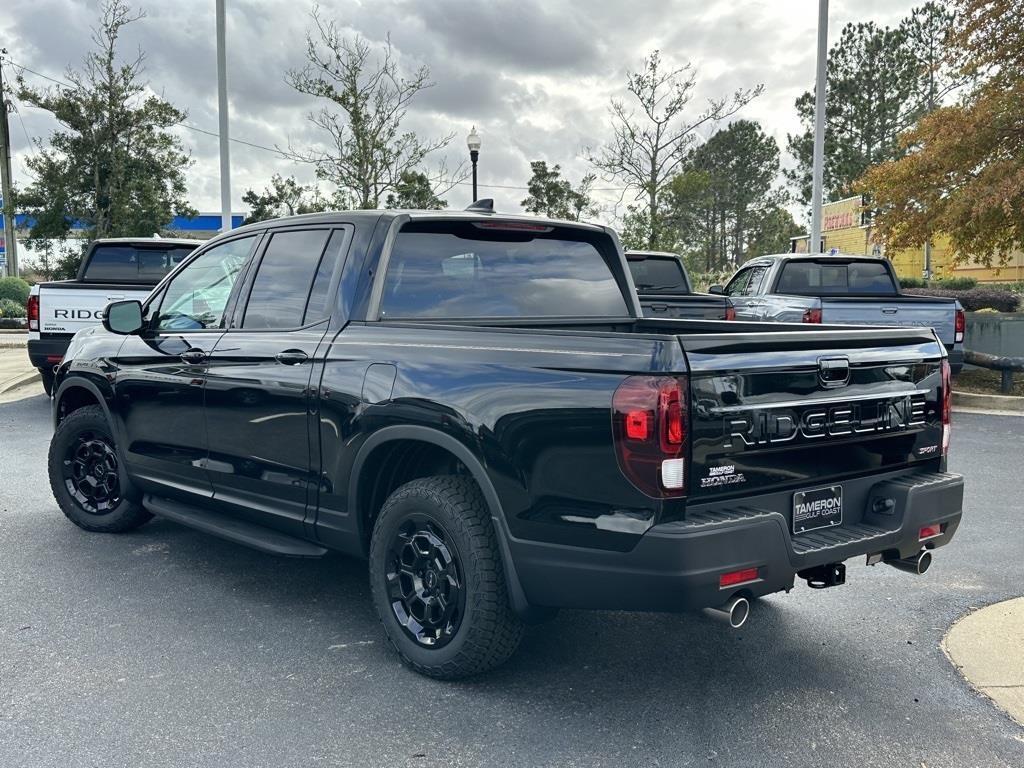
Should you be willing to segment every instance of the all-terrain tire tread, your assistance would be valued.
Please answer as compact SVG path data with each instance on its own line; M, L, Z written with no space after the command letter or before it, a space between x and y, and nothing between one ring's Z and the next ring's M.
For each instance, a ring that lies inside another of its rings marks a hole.
M376 555L375 547L387 545L378 534L392 506L405 499L429 497L438 505L449 509L451 518L470 543L470 551L463 554L463 568L472 571L477 588L472 593L474 622L460 629L469 633L455 658L437 665L424 665L410 658L392 638L384 616L382 621L389 643L409 667L426 676L449 680L462 678L486 672L505 662L517 649L523 634L523 624L511 609L496 536L488 507L473 479L459 476L435 476L413 480L398 488L386 501L375 523L371 559ZM374 579L372 590L384 590Z
M57 428L57 433L51 441L48 458L48 472L51 489L63 514L78 527L91 532L112 533L121 533L135 529L152 519L153 515L138 503L124 497L118 508L105 515L90 515L82 510L77 509L63 484L62 466L63 462L63 451L57 437L62 431L71 432L90 422L95 425L101 422L109 430L105 415L101 407L97 405L79 408L65 417Z

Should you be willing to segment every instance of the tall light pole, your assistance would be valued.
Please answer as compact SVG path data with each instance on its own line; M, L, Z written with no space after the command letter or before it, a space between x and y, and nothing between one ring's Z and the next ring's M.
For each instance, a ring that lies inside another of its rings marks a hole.
M478 198L477 187L477 166L481 144L481 140L479 134L477 133L474 125L467 137L467 145L469 149L472 168L472 200L475 204Z
M7 106L2 73L2 58L8 52L3 48L0 52L0 194L3 204L5 253L8 276L17 277L19 273L15 232L15 211L11 186L11 156Z
M828 0L819 0L819 10L817 48L817 62L815 108L815 123L812 177L812 206L811 229L808 252L816 253L821 251L824 144L826 105Z
M229 231L232 227L230 172L228 119L228 106L226 62L225 0L216 0L216 31L219 111L219 136L222 231Z

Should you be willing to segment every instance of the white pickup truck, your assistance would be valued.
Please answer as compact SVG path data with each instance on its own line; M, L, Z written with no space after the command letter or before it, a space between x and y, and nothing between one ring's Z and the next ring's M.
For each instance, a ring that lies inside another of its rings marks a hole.
M54 366L61 362L72 338L77 331L100 323L103 309L109 302L134 299L143 300L162 278L202 242L197 240L162 238L105 238L92 242L83 258L78 274L74 279L41 283L32 287L27 308L29 327L28 352L32 365L39 370L47 394L51 394Z

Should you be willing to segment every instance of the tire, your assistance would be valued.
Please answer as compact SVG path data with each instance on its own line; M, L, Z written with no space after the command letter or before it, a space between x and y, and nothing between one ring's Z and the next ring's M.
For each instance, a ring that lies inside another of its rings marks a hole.
M389 642L407 666L421 674L450 681L482 673L501 665L514 653L522 637L523 625L510 606L497 540L488 509L477 485L466 477L438 476L414 480L398 488L387 500L375 522L370 549L370 577L373 602ZM421 578L412 576L420 568Z
M55 375L52 369L44 368L38 368L45 393L49 397L51 397L53 392L53 387L55 379Z
M57 502L65 516L80 528L95 532L118 533L132 530L149 521L153 516L131 497L130 484L117 456L115 439L103 411L99 406L86 406L72 412L59 424L50 443L48 469L51 488Z

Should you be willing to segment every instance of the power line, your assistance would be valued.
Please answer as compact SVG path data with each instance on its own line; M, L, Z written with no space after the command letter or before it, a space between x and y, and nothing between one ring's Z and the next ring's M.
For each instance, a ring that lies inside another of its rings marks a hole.
M229 141L235 143L268 152L287 159L294 159L281 150L234 137L229 137ZM20 64L8 58L7 61L13 66L20 70L29 72L44 79L67 88L74 89L78 87L68 82L51 77ZM530 191L528 186L488 184L478 184L479 188L522 191ZM215 138L219 138L219 133L202 128L182 121L173 124ZM613 192L620 193L625 191L629 188L616 187L592 188L591 192ZM454 186L471 186L471 182L466 181L454 182Z

